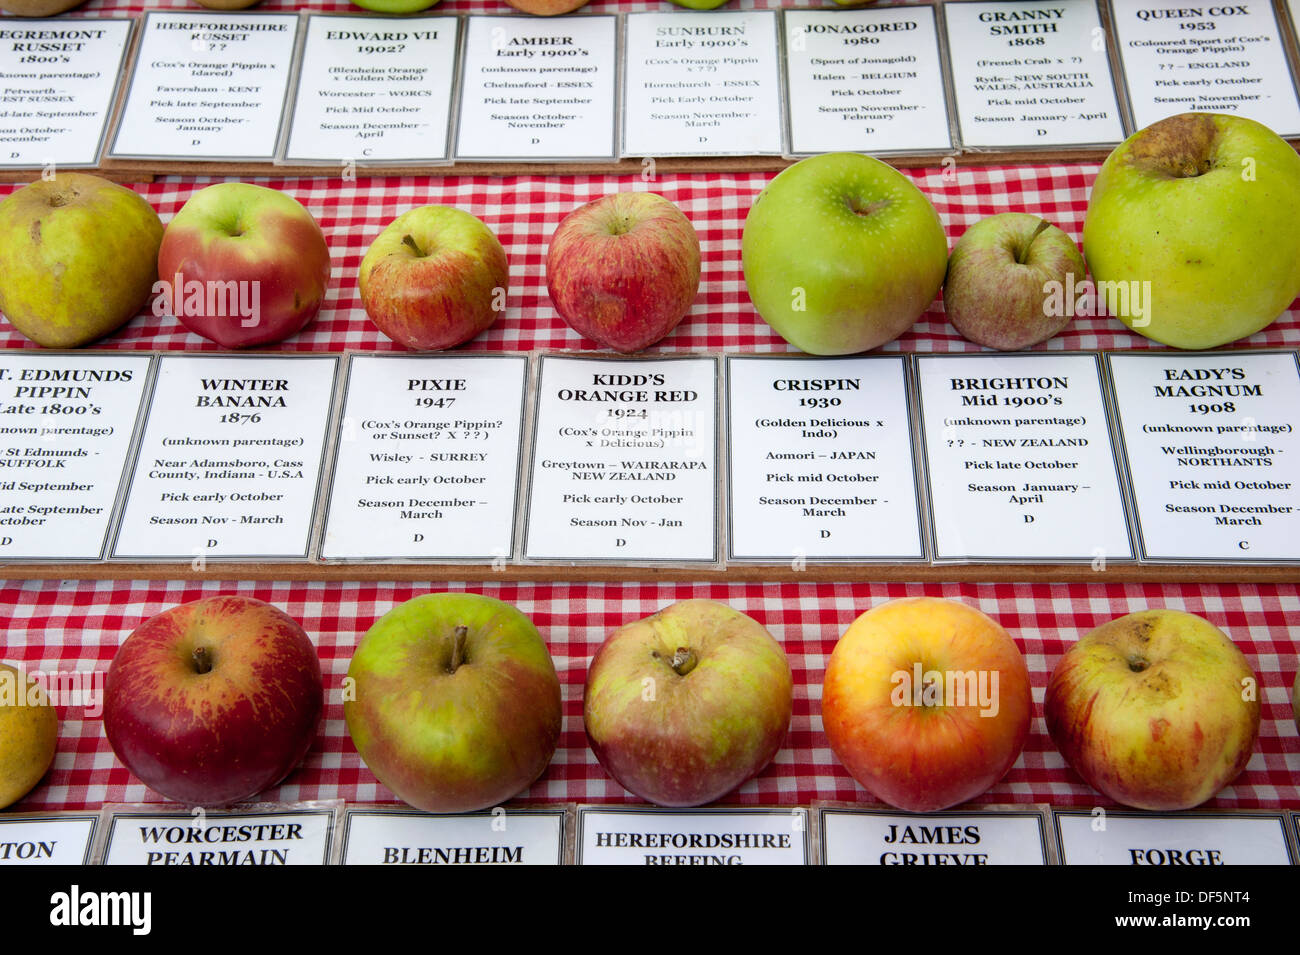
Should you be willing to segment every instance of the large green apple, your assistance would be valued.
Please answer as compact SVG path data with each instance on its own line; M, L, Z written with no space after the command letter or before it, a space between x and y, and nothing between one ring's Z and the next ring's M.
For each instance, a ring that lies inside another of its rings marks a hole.
M1300 293L1300 158L1292 147L1264 125L1241 116L1187 113L1163 119L1134 134L1108 156L1092 188L1083 231L1083 254L1109 312L1137 332L1156 341L1184 349L1209 349L1251 335L1273 322Z
M879 160L858 153L831 153L804 159L781 172L758 196L746 219L742 240L742 263L748 292L761 317L791 344L813 355L841 355L867 351L903 335L934 300L946 272L948 249L943 226L932 204L906 176Z
M15 329L42 346L54 348L78 347L117 330L139 312L149 298L157 276L157 258L164 226L151 205L134 191L96 176L76 173L63 173L25 185L0 203L0 310Z
M380 781L410 805L431 812L467 812L497 806L526 788L546 770L558 742L562 718L559 680L544 641L526 615L508 603L473 593L435 593L416 597L394 608L372 626L357 648L347 672L351 682L343 709L348 730L363 760Z

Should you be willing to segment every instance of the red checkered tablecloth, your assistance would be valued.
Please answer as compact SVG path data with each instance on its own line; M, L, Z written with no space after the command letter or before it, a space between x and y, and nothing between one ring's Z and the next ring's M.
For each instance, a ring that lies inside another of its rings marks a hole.
M727 801L788 807L815 799L868 800L831 754L821 725L819 699L824 666L839 635L857 615L885 599L920 594L952 597L975 605L1008 628L1028 658L1036 706L1031 735L1020 761L980 802L1106 805L1068 769L1046 735L1040 705L1049 674L1066 645L1113 616L1158 605L1205 615L1241 645L1259 678L1264 713L1260 739L1245 774L1213 802L1219 807L1300 807L1300 743L1288 700L1300 650L1300 585L1107 584L1103 573L1090 584L788 583L772 584L504 583L447 587L479 591L516 604L535 621L549 645L563 684L565 725L553 764L521 801L634 802L600 769L586 744L581 717L582 686L592 653L613 628L688 596L720 599L757 618L784 644L794 670L797 694L790 736L772 766ZM360 306L355 280L360 259L377 233L398 214L419 204L451 204L479 215L500 237L510 259L511 283L506 312L494 327L464 348L472 353L591 348L556 316L545 291L544 258L548 239L564 213L615 189L649 189L680 205L700 233L704 268L699 298L685 322L652 352L769 352L789 349L757 316L746 295L738 256L745 213L770 173L689 175L344 178L341 171L309 178L257 180L296 196L317 216L333 252L334 277L324 312L312 326L279 347L285 351L400 350L372 327ZM357 642L374 620L398 603L434 588L421 584L257 583L215 579L196 582L0 581L0 659L29 669L105 671L121 641L145 618L176 604L216 593L241 593L272 602L302 622L319 647L327 688L327 708L320 736L302 766L267 797L284 801L334 797L363 802L395 800L363 766L343 726L340 685ZM1041 165L910 169L905 172L934 202L953 242L975 220L1002 210L1041 213L1078 239L1096 165ZM110 802L159 801L114 758L98 720L75 706L63 708L58 753L51 773L16 809L78 809ZM142 314L98 349L216 351L170 319ZM1157 348L1109 319L1082 318L1042 348L1051 350ZM974 351L948 326L937 300L910 333L885 348L891 351ZM167 178L137 187L167 221L207 178ZM1300 343L1300 312L1294 309L1242 345L1294 348ZM493 0L445 0L432 13L507 13L509 9ZM337 0L266 0L259 9L352 10ZM670 9L667 3L594 1L591 12ZM142 5L93 0L79 13L140 13ZM4 325L0 347L33 347ZM185 0L160 0L147 9L196 9ZM781 6L774 0L732 0L737 8Z

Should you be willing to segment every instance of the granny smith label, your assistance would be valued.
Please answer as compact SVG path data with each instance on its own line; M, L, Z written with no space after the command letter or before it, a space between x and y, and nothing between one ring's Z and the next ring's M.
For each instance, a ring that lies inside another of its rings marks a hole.
M76 355L9 353L0 358L0 560L94 560L102 557L148 382L151 357L84 352Z
M495 159L524 161L616 159L617 18L605 14L566 17L478 16L468 18L461 83L457 159Z
M8 20L0 21L0 166L19 167L94 166L98 161L132 24L127 19L41 20Z
M329 864L336 824L336 807L304 808L302 804L288 804L271 810L230 812L198 809L174 812L129 808L106 807L106 833L102 865L185 866L277 866Z
M952 143L934 7L922 5L838 11L783 10L790 152L799 155L845 150L877 153L951 150Z
M486 865L563 865L567 814L565 809L530 809L497 807L490 812L467 814L430 814L403 808L347 808L343 822L342 865L429 866Z
M804 865L809 863L808 814L807 809L715 809L673 810L642 808L579 806L578 811L577 864L666 866L671 865Z
M711 11L694 13L677 11L628 14L625 19L626 75L624 81L623 154L632 156L781 154L781 108L776 14L771 11Z
M98 814L70 813L53 813L14 816L0 819L0 866L45 865L82 865L91 863L91 852L98 821Z
M146 16L125 103L110 152L113 157L174 159L271 161L275 157L299 24L297 14L222 14L150 12Z
M504 560L514 555L513 534L528 358L521 356L434 357L353 355L351 360L321 556L326 559L376 558Z
M285 156L287 162L367 163L372 162L438 162L449 158L449 124L460 19L453 17L403 18L399 23L390 18L314 15L309 17Z
M641 561L717 561L717 361L706 357L647 360L612 360L542 356L539 365L530 483L525 521L525 557L537 560L581 560L596 564Z
M1098 571L1108 561L1134 558L1122 493L1117 458L1112 444L1098 356L1085 354L1047 355L1012 353L916 357L934 558L939 560L1044 561L1090 561Z
M1258 0L1243 4L1190 4L1180 0L1144 0L1140 2L1111 2L1112 18L1134 121L1139 129L1170 115L1192 111L1238 114L1260 122L1284 137L1300 135L1300 105L1281 39L1279 25L1272 4Z
M820 863L831 865L971 866L1004 865L1049 865L1048 832L1044 814L1036 810L994 810L966 813L945 812L913 814L864 809L844 809L824 807L817 810L820 839Z
M945 2L944 13L962 143L966 146L992 148L1056 147L1069 145L1118 143L1125 136L1096 0L1017 0Z
M924 554L913 451L905 358L899 356L833 359L727 357L729 558L740 560L777 560L797 566L802 560L920 560Z
M1169 866L1292 865L1282 813L1233 813L1189 810L1169 815L1131 811L1093 810L1053 810L1060 862L1067 865Z
M1224 351L1201 354L1140 353L1107 355L1127 467L1136 507L1137 525L1143 556L1152 560L1231 562L1300 561L1300 444L1296 432L1296 409L1300 408L1300 366L1295 352Z
M338 359L334 357L224 356L165 356L161 359L112 555L116 558L158 560L222 558L305 559L308 554Z

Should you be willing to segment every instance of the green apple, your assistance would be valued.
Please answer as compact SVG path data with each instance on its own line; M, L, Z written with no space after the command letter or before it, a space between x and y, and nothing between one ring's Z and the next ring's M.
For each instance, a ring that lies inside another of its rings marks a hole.
M344 711L348 731L362 759L380 781L411 806L431 812L467 812L496 806L528 787L544 772L556 748L561 728L561 698L558 677L545 644L529 618L510 604L474 593L435 593L416 597L394 608L371 627L360 643L349 666Z
M34 342L50 348L75 348L115 331L137 314L149 299L157 276L157 259L163 233L162 222L148 202L132 190L96 176L77 173L63 173L28 184L0 202L0 309L13 327Z
M440 0L351 0L355 5L364 9L376 12L392 14L402 14L418 12L436 5Z
M1109 155L1092 188L1083 230L1083 253L1108 312L1138 333L1156 341L1183 349L1209 349L1253 334L1273 322L1300 293L1300 155L1265 125L1240 116L1188 112L1161 120L1134 134Z
M813 355L843 355L865 351L886 343L906 332L934 300L946 273L948 250L944 229L934 206L906 176L879 160L858 153L830 153L802 160L779 173L758 196L747 217L742 235L742 264L748 292L760 316L791 344Z
M728 0L670 0L676 5L685 8L696 10L708 10L717 8L725 4Z

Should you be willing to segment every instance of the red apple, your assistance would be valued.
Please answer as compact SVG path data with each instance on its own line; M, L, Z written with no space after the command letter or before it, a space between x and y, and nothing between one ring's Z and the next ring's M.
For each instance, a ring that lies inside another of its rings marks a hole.
M1164 811L1191 808L1210 799L1239 775L1248 763L1259 728L1261 712L1255 675L1242 653L1219 628L1195 614L1157 607L1117 618L1091 631L1070 648L1056 666L1046 690L1044 709L1048 733L1071 767L1092 787L1119 803L1137 808Z
M359 272L359 286L362 303L371 321L394 341L414 350L448 349L468 341L489 327L503 310L509 281L507 255L494 233L477 216L453 207L431 205L410 210L393 221L374 241L362 261Z
M662 806L687 807L715 801L767 767L785 738L792 712L792 675L783 649L760 623L727 605L703 599L678 602L649 617L626 625L612 633L594 656L588 672L584 700L584 722L590 745L600 763L621 785L642 798Z
M197 190L166 227L159 254L154 315L172 314L191 331L230 349L278 342L300 331L317 315L323 303L331 272L330 255L323 233L311 214L296 200L281 191L249 183L224 182Z
M609 348L625 353L639 351L661 340L684 318L697 294L700 277L700 251L698 237L688 218L670 201L653 193L627 192L608 195L573 210L562 220L552 238L547 253L546 272L548 291L558 313L574 330Z
M1031 707L1029 674L1021 652L1005 629L977 609L956 601L929 596L887 601L856 618L837 643L828 663L822 697L823 722L832 750L856 781L882 801L909 811L936 811L974 799L996 783L1015 763L1028 735Z
M103 721L107 738L118 758L148 786L168 798L191 805L220 806L244 800L281 781L303 758L315 738L323 707L323 684L317 651L300 625L281 610L256 599L233 595L209 597L171 608L146 620L127 638L114 657L105 681Z

